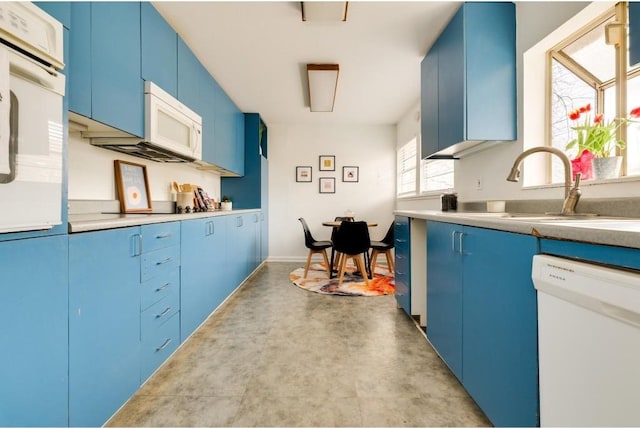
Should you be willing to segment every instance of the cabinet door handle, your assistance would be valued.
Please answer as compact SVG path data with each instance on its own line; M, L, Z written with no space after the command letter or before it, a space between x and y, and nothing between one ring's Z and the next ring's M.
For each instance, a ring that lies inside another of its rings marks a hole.
M172 341L172 339L171 338L167 338L161 346L156 348L156 352L159 352L166 348Z
M156 239L163 239L171 237L173 235L170 233L166 233L158 235L157 234Z
M172 257L169 257L165 259L160 261L156 262L156 265L160 265L165 264L171 261L172 261Z
M458 232L459 234L459 254L462 255L463 255L463 239L464 233L462 232Z
M214 224L211 220L211 222L209 222L209 233L210 235L214 234Z
M172 307L167 307L164 311L159 314L156 315L156 319L157 319L161 318L165 316L172 311Z
M455 235L459 232L455 231L452 231L451 236L451 248L452 252L456 253L455 246Z
M167 283L163 285L164 286L159 287L154 291L159 292L169 287L170 287L170 283Z

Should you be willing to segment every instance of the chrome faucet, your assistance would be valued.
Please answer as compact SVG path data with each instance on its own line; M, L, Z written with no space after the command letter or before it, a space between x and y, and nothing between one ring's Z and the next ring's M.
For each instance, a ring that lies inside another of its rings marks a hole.
M506 180L513 182L518 182L520 174L519 166L523 159L531 154L539 152L546 152L558 156L561 160L564 166L565 186L565 197L562 209L562 215L575 215L575 209L579 201L581 193L579 186L581 174L577 172L575 184L572 188L571 167L569 159L564 152L552 147L538 146L527 150L521 153L515 160L510 173Z

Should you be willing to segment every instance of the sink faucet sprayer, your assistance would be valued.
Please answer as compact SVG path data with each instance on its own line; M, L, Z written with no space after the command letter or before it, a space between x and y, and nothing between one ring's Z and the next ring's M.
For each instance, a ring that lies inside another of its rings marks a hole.
M515 160L510 173L506 180L514 182L518 182L520 174L519 166L523 159L533 153L540 152L547 152L558 156L562 161L564 167L565 185L565 197L562 209L562 215L575 215L575 209L579 201L581 194L579 186L581 175L580 173L576 173L575 185L572 188L571 171L571 166L568 158L561 150L551 147L541 146L529 149L521 153Z

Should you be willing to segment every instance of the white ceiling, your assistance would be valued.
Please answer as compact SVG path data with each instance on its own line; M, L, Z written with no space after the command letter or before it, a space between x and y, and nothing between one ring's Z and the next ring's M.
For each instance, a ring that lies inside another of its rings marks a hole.
M181 2L153 2L154 6L182 37L199 59L242 111L260 113L267 124L395 124L420 98L420 61L458 7L460 3L423 1L403 2L373 2L349 1L347 22L315 23L301 21L300 2ZM308 105L306 63L336 63L341 65L334 111L330 113L310 113Z

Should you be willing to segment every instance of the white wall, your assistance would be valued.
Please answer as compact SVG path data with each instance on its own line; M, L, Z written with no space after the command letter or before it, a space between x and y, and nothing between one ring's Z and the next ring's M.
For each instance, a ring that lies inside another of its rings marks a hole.
M370 230L372 239L381 239L392 221L395 198L395 156L396 134L395 126L351 125L325 127L308 125L269 125L269 260L302 260L308 252L304 245L302 226L297 219L304 216L315 239L329 239L331 229L321 225L322 221L331 220L351 209L358 219L377 222L379 226ZM318 171L319 155L336 155L336 172ZM359 166L359 183L342 183L342 166ZM295 178L295 166L312 166L312 183L296 183ZM336 194L319 194L319 177L334 177L336 181Z
M192 166L177 164L169 164L154 162L93 146L86 139L82 139L78 133L70 132L69 137L69 199L100 200L117 200L113 160L118 159L146 165L152 200L159 201L170 201L172 197L169 186L172 182L197 184L218 200L220 196L220 177L216 174L197 170Z
M524 106L523 56L526 51L585 8L590 3L578 2L517 2L516 7L517 31L516 51L517 59L518 133L518 141L505 143L456 161L455 169L455 188L461 201L472 201L498 199L514 200L523 199L563 199L563 185L523 189L521 183L506 182L506 178L516 157L523 151L523 142L528 147L540 143L523 140ZM640 187L637 182L626 182L590 185L583 182L582 189L582 198L628 197L640 195ZM398 209L438 209L440 205L438 197L397 200ZM420 108L418 104L409 111L398 125L398 144L411 135L414 128L418 133L419 125L415 120L415 110ZM475 190L475 178L482 178L482 190ZM544 79L542 74L533 78Z

